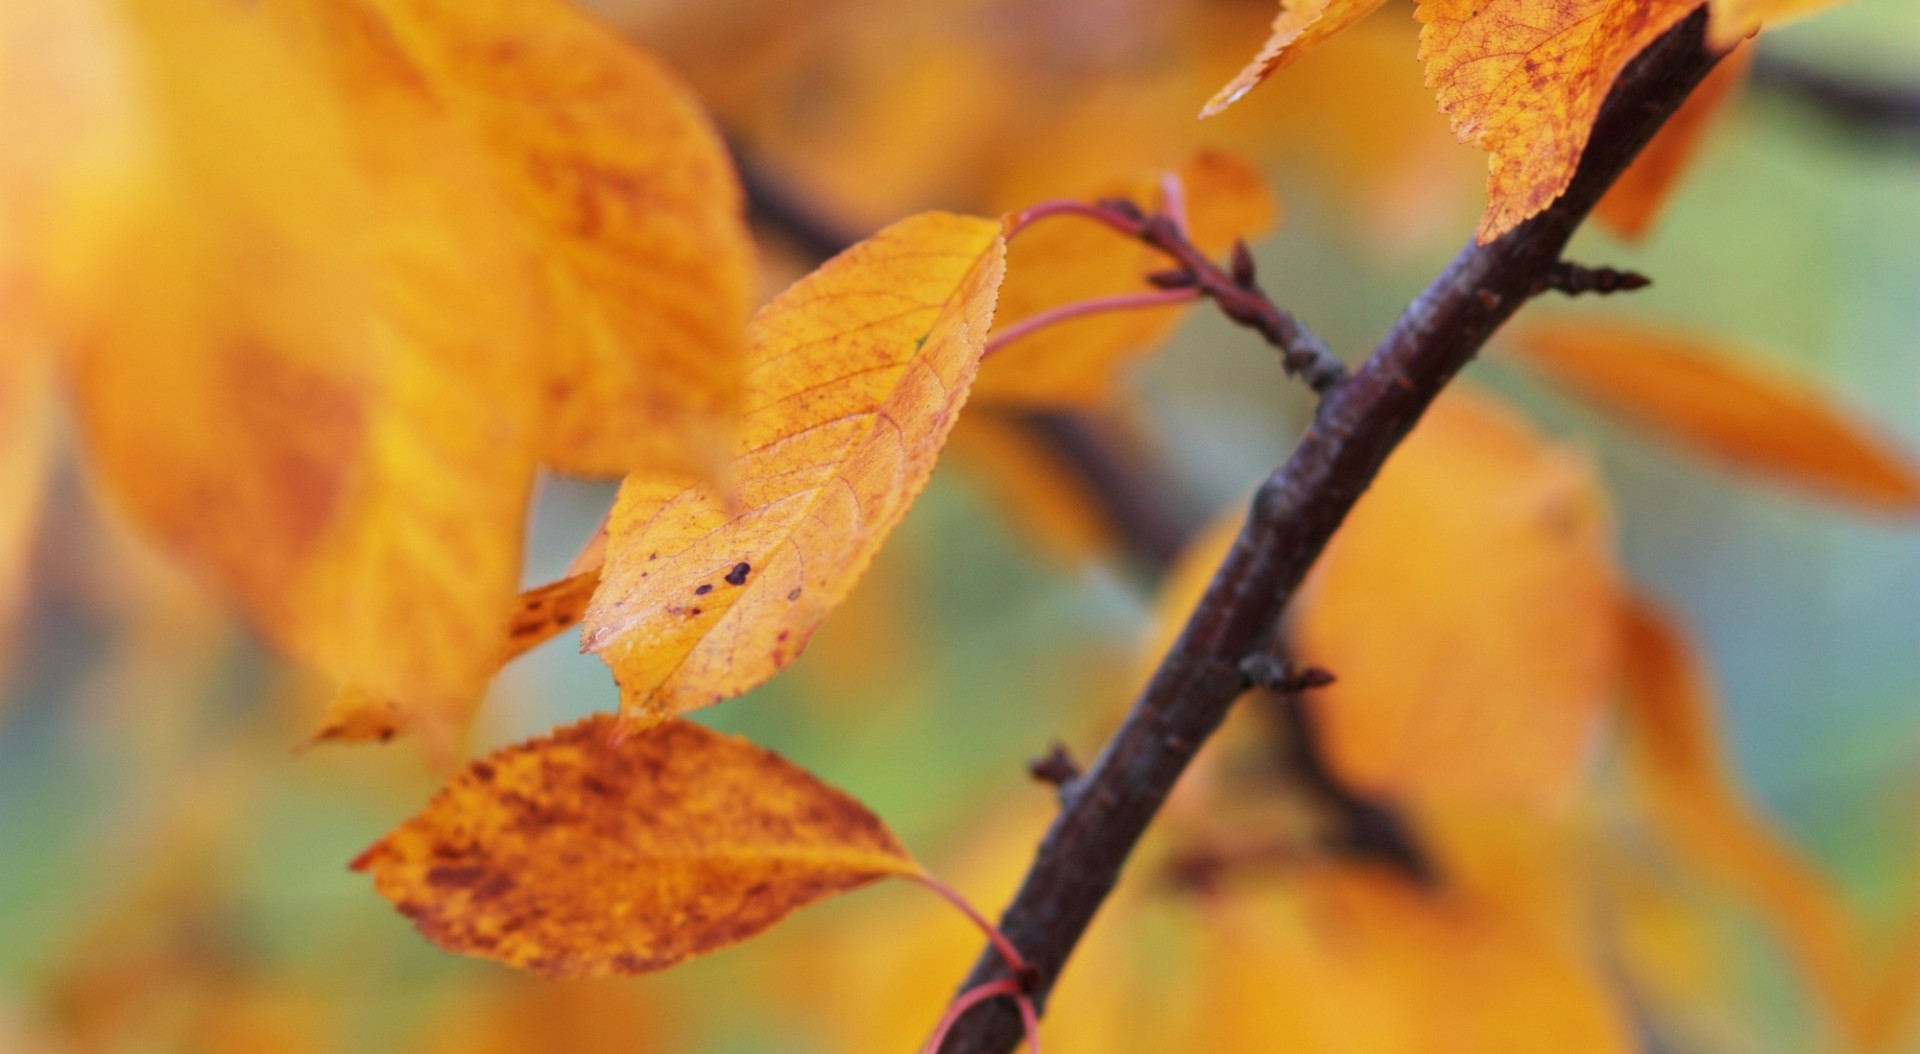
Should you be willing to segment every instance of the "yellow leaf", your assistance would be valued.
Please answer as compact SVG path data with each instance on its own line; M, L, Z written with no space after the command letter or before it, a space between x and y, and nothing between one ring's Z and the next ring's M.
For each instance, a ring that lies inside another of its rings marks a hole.
M1686 642L1667 618L1644 601L1629 597L1621 606L1623 671L1623 735L1627 758L1656 828L1679 856L1741 900L1775 933L1856 1049L1876 1049L1890 1023L1874 1004L1862 939L1829 883L1743 799L1731 766L1718 747L1714 695Z
M596 564L592 569L522 592L516 601L508 623L507 646L502 662L509 661L578 624L584 616L593 593L600 583L600 569Z
M1920 511L1920 478L1909 459L1811 386L1767 369L1714 340L1642 325L1584 320L1531 323L1514 332L1515 345L1529 364L1580 397L1741 470L1833 499L1891 513Z
M1443 395L1398 450L1331 543L1295 602L1290 631L1300 659L1332 670L1338 682L1311 695L1335 770L1365 792L1418 798L1460 798L1543 805L1562 801L1578 779L1606 694L1614 657L1612 526L1607 503L1584 456L1547 444L1504 408L1468 390Z
M1644 237L1693 158L1705 136L1744 87L1754 51L1749 48L1733 52L1711 70L1597 204L1593 217L1620 238L1636 241Z
M1607 92L1626 63L1694 8L1693 0L1420 0L1416 15L1424 25L1420 50L1428 81L1459 137L1489 152L1488 207L1477 232L1478 242L1486 243L1549 206L1569 185Z
M640 974L747 940L802 906L889 876L919 874L919 868L882 824L859 803L766 750L691 723L673 720L634 733L611 716L596 716L474 763L453 778L423 811L362 854L352 865L373 875L377 888L438 945L558 978Z
M231 3L124 0L116 6L140 120L121 152L97 154L58 229L81 245L58 263L52 298L60 334L71 343L78 414L101 485L150 534L209 580L287 650L380 697L418 701L444 747L498 650L501 614L514 589L536 406L520 370L530 329L515 291L526 275L502 260L487 215L468 215L456 168L435 168L421 178L388 179L406 148L350 137L323 80L290 43L274 11Z
M730 698L767 679L798 656L808 636L847 593L924 485L975 375L1004 267L999 224L989 220L934 213L903 220L830 261L763 308L749 325L747 402L729 478L732 500L676 476L629 476L610 515L604 580L587 614L586 645L613 667L628 717L656 719Z
M754 277L737 182L723 146L692 99L663 66L562 0L331 0L316 7L350 28L334 46L366 53L379 70L359 91L411 94L425 111L421 125L437 120L466 134L445 149L469 152L487 171L543 272L539 278L553 302L552 328L524 348L546 403L541 459L563 471L607 475L661 468L710 470L737 406L742 365L741 330Z
M1498 859L1468 864L1500 868L1493 876L1457 875L1439 890L1422 890L1399 877L1352 864L1282 876L1249 876L1236 888L1202 905L1199 944L1190 955L1200 997L1187 1043L1174 1048L1252 1054L1281 1047L1304 1054L1521 1054L1539 1049L1541 1036L1552 1036L1554 1049L1593 1054L1625 1054L1635 1046L1582 928L1582 910L1562 869L1504 847Z
M1274 20L1269 38L1255 58L1209 100L1201 112L1201 118L1212 116L1227 108L1268 77L1320 43L1359 21L1378 7L1383 0L1282 0L1281 10Z
M1182 313L1177 307L1106 312L1050 326L1005 346L982 367L976 397L1000 405L1043 406L1088 406L1108 400L1119 371L1167 335ZM1170 266L1166 257L1143 246L1129 246L1117 234L1096 224L1069 219L1048 220L1020 233L1008 246L1008 279L1002 291L997 323L1003 330L1045 310L1089 298L1146 290L1144 275ZM1212 151L1199 153L1179 169L1195 245L1213 256L1224 254L1238 237L1254 238L1273 224L1278 209L1256 167L1234 155ZM1127 197L1147 207L1161 204L1158 177L1144 176L1072 196L1084 198Z

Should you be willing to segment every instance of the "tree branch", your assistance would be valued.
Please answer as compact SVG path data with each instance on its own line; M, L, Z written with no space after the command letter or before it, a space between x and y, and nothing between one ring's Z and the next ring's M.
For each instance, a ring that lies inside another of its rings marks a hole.
M1471 360L1490 335L1531 296L1591 207L1716 61L1703 43L1704 12L1698 11L1636 58L1621 75L1598 119L1581 166L1565 195L1546 211L1486 246L1467 246L1409 307L1357 374L1331 390L1290 460L1259 488L1242 531L1172 649L1088 773L1073 785L1000 928L1038 970L1034 1002L1043 1002L1143 831L1205 739L1217 728L1244 685L1241 663L1272 645L1280 615L1312 563L1389 455L1451 378ZM945 1054L1006 1054L1019 1039L1022 1025L1009 1000L996 1000L970 1010L950 1035ZM997 955L988 949L977 962L962 990L1006 976Z

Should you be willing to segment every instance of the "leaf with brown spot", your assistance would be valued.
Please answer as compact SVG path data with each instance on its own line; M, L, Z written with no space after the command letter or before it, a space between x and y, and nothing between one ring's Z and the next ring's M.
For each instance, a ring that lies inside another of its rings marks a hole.
M1416 15L1424 25L1419 53L1442 110L1449 115L1456 135L1489 153L1488 208L1477 230L1477 241L1486 243L1549 206L1569 185L1601 106L1617 75L1635 55L1694 9L1695 0L1419 0Z
M1083 407L1108 401L1121 371L1165 338L1183 314L1182 307L1170 306L1095 314L1044 328L998 349L982 368L975 397L997 405ZM1040 312L1085 299L1145 290L1145 275L1168 267L1166 256L1142 246L1130 246L1103 226L1072 219L1050 219L1021 232L1007 247L1008 274L995 323L1004 329ZM1194 244L1216 258L1226 252L1237 238L1258 236L1274 224L1279 208L1256 167L1234 154L1211 151L1199 153L1176 170L1183 185ZM1158 176L1146 175L1089 189L1078 198L1125 197L1151 209L1161 203Z
M479 760L454 777L421 812L362 854L352 867L371 873L380 893L406 913L426 937L448 950L490 958L552 977L588 977L645 973L749 939L804 905L891 876L916 876L921 870L884 825L858 802L754 744L678 719L635 731L613 716L599 715Z
M521 593L517 599L510 619L503 663L519 656L578 624L585 614L592 596L600 581L600 568L596 567Z
M539 446L542 461L563 471L608 476L657 467L710 470L737 408L742 365L741 333L753 280L752 248L745 227L737 178L718 136L689 94L665 67L564 0L282 0L356 26L334 46L375 55L380 73L359 91L410 94L450 135L444 148L485 169L497 200L492 206L516 219L528 253L539 261L554 313L549 331L526 346L547 408Z
M1689 166L1705 137L1744 89L1754 53L1750 47L1734 51L1713 68L1607 192L1595 208L1594 218L1616 236L1635 242L1646 235Z
M657 719L730 698L765 680L797 658L808 636L847 594L924 485L974 379L1004 266L999 222L932 212L898 222L835 258L761 309L750 326L747 401L725 497L680 477L636 475L625 481L610 518L604 577L586 616L585 644L613 667L627 716ZM725 579L742 562L752 568L741 586Z
M1216 115L1241 98L1254 87L1307 51L1362 19L1380 6L1382 0L1282 0L1281 10L1275 17L1269 37L1256 57L1209 100L1199 115L1204 118Z
M1302 588L1290 620L1298 659L1331 670L1339 680L1311 694L1335 771L1367 792L1407 798L1553 806L1564 802L1578 780L1609 690L1615 655L1613 527L1608 503L1585 456L1547 443L1507 409L1470 390L1454 389L1436 402L1355 507Z
M1641 324L1584 319L1529 323L1513 331L1513 342L1527 363L1581 398L1739 470L1824 497L1876 511L1909 514L1920 510L1920 475L1911 458L1811 385L1766 368L1719 340Z
M1864 937L1831 884L1747 802L1717 737L1714 694L1689 645L1668 619L1644 600L1629 597L1621 606L1623 667L1622 722L1625 756L1657 830L1677 854L1750 908L1774 933L1812 985L1853 1049L1883 1049L1893 1022L1875 1004L1876 988Z

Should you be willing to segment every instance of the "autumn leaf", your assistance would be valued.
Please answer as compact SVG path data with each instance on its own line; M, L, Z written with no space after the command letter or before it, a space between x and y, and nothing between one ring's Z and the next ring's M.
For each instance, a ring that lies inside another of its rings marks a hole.
M1419 54L1427 69L1427 80L1458 136L1489 152L1488 207L1475 236L1483 245L1549 206L1570 183L1606 94L1627 62L1695 8L1692 0L1466 0L1420 0L1416 14L1424 26Z
M1513 342L1527 363L1578 396L1727 465L1826 498L1881 512L1908 513L1920 510L1920 476L1910 458L1808 384L1765 367L1717 340L1645 325L1588 319L1530 323L1514 330Z
M1564 846L1543 832L1494 817L1452 817L1437 829L1448 846L1449 876L1442 888L1426 889L1375 868L1348 864L1273 874L1246 874L1199 907L1197 946L1189 954L1200 999L1184 1048L1253 1053L1281 1044L1302 1052L1366 1051L1393 1054L1535 1051L1546 1034L1557 1049L1594 1054L1622 1054L1635 1048L1626 1021L1610 992L1591 941L1583 931L1583 909Z
M1873 1005L1863 943L1830 884L1745 801L1730 764L1718 744L1713 692L1686 642L1668 619L1645 601L1629 598L1621 609L1624 659L1622 725L1627 757L1654 824L1676 854L1737 897L1773 930L1857 1049L1878 1049L1877 1029L1885 1025Z
M1204 118L1217 114L1241 98L1254 87L1305 52L1359 21L1378 7L1383 0L1282 0L1281 9L1274 21L1270 36L1254 59L1206 103L1199 116Z
M126 0L104 22L124 39L124 113L89 131L44 225L49 244L35 277L50 333L67 346L78 419L101 489L133 519L289 652L381 697L416 700L444 746L488 670L515 581L531 459L510 456L530 446L537 407L521 373L530 329L517 292L527 275L490 240L496 225L462 212L459 184L394 183L373 194L361 164L385 159L351 137L323 76L305 64L272 15L261 7ZM469 302L457 329L444 305Z
M1301 660L1331 670L1339 680L1312 695L1334 769L1363 792L1418 799L1492 801L1538 806L1563 802L1579 777L1606 696L1615 653L1611 511L1585 456L1547 444L1504 408L1470 391L1454 390L1437 401L1360 501L1311 574L1290 617L1291 641Z
M450 950L490 958L554 978L645 973L749 939L809 903L890 876L918 876L919 868L880 821L857 802L766 750L685 721L669 721L636 732L602 714L489 756L456 775L422 812L386 836L353 862L430 940Z
M1110 400L1120 370L1167 336L1182 313L1179 308L1172 306L1101 313L1048 326L998 349L981 369L975 397L998 405L1087 407ZM1168 267L1168 260L1154 249L1118 244L1116 234L1095 224L1052 219L1021 231L1008 245L1007 276L995 322L1004 331L1045 310L1083 300L1146 289L1145 275ZM1229 153L1200 152L1176 171L1194 244L1214 257L1222 256L1237 238L1255 238L1274 223L1279 208L1252 164ZM1073 196L1083 198L1125 197L1151 209L1163 205L1158 178L1146 175Z
M509 661L577 625L584 616L592 596L600 582L599 567L591 569L521 593L515 603L509 621L506 650L502 662Z
M1616 235L1629 241L1643 239L1692 160L1704 138L1743 90L1754 54L1751 47L1733 52L1712 69L1601 199L1594 211L1594 219Z
M749 326L747 400L734 460L727 470L731 499L678 477L637 475L625 481L610 519L603 581L586 616L585 645L610 665L622 689L623 714L656 720L740 694L791 663L820 622L846 595L925 483L977 370L1004 265L998 223L936 213L905 219L835 258L761 309Z
M741 329L754 276L736 176L717 136L686 92L656 60L611 34L565 0L285 0L336 24L326 46L355 56L370 74L346 87L349 101L363 105L372 94L409 95L422 114L415 127L454 130L443 150L464 154L485 170L498 201L490 207L515 219L552 302L551 329L526 346L546 404L539 450L543 461L565 471L607 476L653 468L710 469L737 405L742 364Z

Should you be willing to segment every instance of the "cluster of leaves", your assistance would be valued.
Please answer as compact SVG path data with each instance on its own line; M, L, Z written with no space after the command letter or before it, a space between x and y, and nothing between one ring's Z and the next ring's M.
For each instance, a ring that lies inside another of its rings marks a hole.
M21 0L0 13L0 94L0 127L30 146L0 161L0 289L9 307L0 377L0 494L0 604L15 595L59 389L70 398L98 485L122 512L275 641L343 686L315 738L382 741L408 733L450 764L487 679L517 654L576 625L621 686L621 708L471 763L421 812L355 861L434 942L557 977L641 973L753 936L804 904L893 875L937 884L865 807L772 754L680 716L746 692L782 671L848 594L925 485L970 396L1008 410L1088 408L1112 400L1117 375L1171 329L1174 305L1200 298L1191 270L1169 280L1164 247L1130 244L1083 216L1154 214L1200 255L1219 260L1279 214L1249 161L1202 150L1166 176L1094 172L1075 190L1106 205L1042 206L1010 221L933 211L893 220L749 313L755 269L737 175L708 119L669 71L561 0ZM1867 975L1859 939L1819 878L1746 807L1714 745L1711 694L1679 632L1618 575L1607 497L1589 466L1483 396L1458 392L1435 406L1323 557L1286 630L1293 657L1338 674L1303 702L1297 681L1278 679L1281 734L1338 779L1276 795L1233 757L1275 751L1273 730L1237 725L1144 867L1169 879L1116 906L1115 949L1169 903L1195 916L1175 998L1132 953L1091 956L1111 992L1151 987L1162 1023L1074 1033L1091 1049L1255 1049L1281 1030L1313 1046L1362 1021L1379 1049L1520 1049L1548 1019L1565 1046L1628 1049L1566 842L1599 730L1617 718L1651 817L1682 861L1738 895L1791 946L1850 1042L1870 1046L1901 1022ZM1703 340L1582 320L1529 326L1512 348L1553 380L1694 450L1844 502L1901 514L1920 509L1920 475L1807 385L1759 372ZM1695 6L1630 0L1454 4L1423 0L1421 59L1456 132L1491 155L1486 242L1551 206L1568 185L1606 93L1625 64ZM540 469L624 480L604 526L561 581L519 595L523 520ZM1731 61L1622 183L1604 213L1621 230L1643 230L1742 67ZM1217 110L1378 3L1285 4L1265 50L1208 108ZM1170 637L1231 537L1237 516L1195 543L1163 588ZM1712 39L1729 49L1762 22L1820 5L1713 2ZM1384 801L1408 824L1385 855L1352 822ZM957 433L982 448L1005 440L988 418ZM1244 881L1279 865L1290 883ZM1235 280L1255 290L1241 244Z

